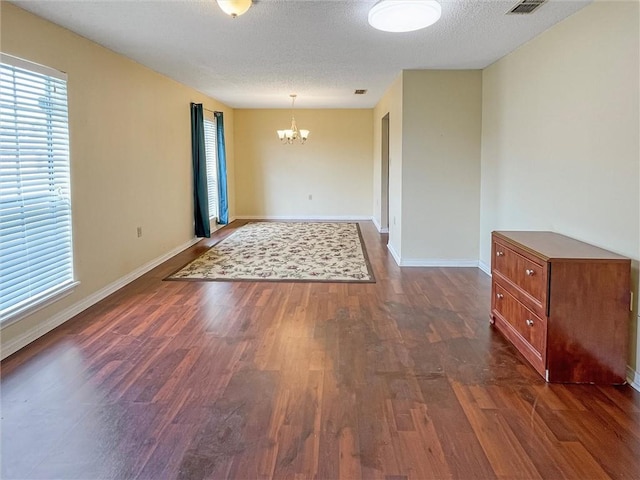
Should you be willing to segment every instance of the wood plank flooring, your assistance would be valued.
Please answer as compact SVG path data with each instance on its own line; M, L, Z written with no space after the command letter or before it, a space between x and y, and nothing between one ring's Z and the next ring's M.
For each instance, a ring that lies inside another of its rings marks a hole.
M163 278L203 252L215 239L230 233L239 221L170 260L1 363L1 478L148 479L387 479L574 479L640 478L640 395L628 386L548 385L488 323L490 279L476 268L398 268L386 250L386 241L368 221L361 226L377 284L162 282Z

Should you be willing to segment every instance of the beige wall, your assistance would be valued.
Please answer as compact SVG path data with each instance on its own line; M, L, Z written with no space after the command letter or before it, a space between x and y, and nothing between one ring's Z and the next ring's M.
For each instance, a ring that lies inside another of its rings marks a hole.
M407 71L400 74L374 109L374 218L379 224L381 217L381 143L380 124L384 115L390 112L389 221L389 246L398 264L409 266L432 265L477 265L479 234L480 159L482 89L482 74L480 70L464 71Z
M403 93L402 84L404 75L400 73L385 93L374 109L373 182L373 198L374 218L379 226L382 216L381 211L382 199L381 156L381 127L382 119L388 112L389 116L389 224L389 236L388 243L395 256L401 256L402 238L402 151L403 127L402 103Z
M482 182L481 191L481 262L490 265L490 232L496 229L553 230L634 258L636 302L634 318L637 314L637 262L640 258L639 39L639 2L624 2L595 2L541 35L484 71L483 82ZM640 373L636 324L633 320L630 364Z
M423 71L403 71L402 213L402 259L404 264L477 265L479 233L480 155L482 88L482 74L480 70L442 71Z
M189 103L202 101L207 109L224 111L229 168L230 204L234 209L233 111L216 101L156 73L79 36L2 1L1 46L3 52L64 71L68 74L68 90L75 272L81 285L70 295L50 306L2 330L2 346L9 344L65 309L79 302L143 265L193 239L191 147ZM137 238L136 229L140 225L143 229L143 238Z
M236 213L238 217L283 218L370 218L372 213L372 109L318 110L296 110L295 115L298 127L310 130L310 136L305 144L282 145L277 137L276 130L289 127L291 120L291 111L283 109L244 109L235 111L236 165L237 206Z

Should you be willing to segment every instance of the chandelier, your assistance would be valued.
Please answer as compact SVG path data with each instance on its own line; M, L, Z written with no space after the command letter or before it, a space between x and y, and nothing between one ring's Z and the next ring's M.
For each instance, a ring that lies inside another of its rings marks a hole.
M250 8L252 4L252 0L217 0L219 7L227 14L234 18L243 14Z
M310 134L310 130L298 129L295 119L293 115L294 106L297 95L291 94L292 103L291 107L292 113L291 126L289 129L281 130L277 130L278 137L282 142L284 144L293 144L297 140L302 144L304 144Z

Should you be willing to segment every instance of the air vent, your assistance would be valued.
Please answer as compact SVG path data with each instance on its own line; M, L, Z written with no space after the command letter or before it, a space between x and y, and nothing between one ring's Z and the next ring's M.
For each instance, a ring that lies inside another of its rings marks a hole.
M367 93L367 90L365 89L356 89L354 92L355 95L363 95Z
M512 8L507 14L531 14L543 4L548 0L523 0Z

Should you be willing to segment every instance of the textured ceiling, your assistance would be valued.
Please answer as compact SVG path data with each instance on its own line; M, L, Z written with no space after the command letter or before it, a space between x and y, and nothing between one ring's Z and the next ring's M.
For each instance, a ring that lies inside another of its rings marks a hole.
M233 19L223 13L214 0L167 0L159 1L129 0L67 1L15 0L15 4L215 98L234 108L289 108L289 93L298 93L296 108L369 108L374 106L395 77L404 69L477 69L486 67L553 25L590 3L590 0L550 0L531 15L504 15L518 0L443 0L441 21L426 29L408 33L388 33L375 30L368 25L367 13L376 0L258 0L244 16ZM368 89L368 94L361 96L353 95L354 89Z

